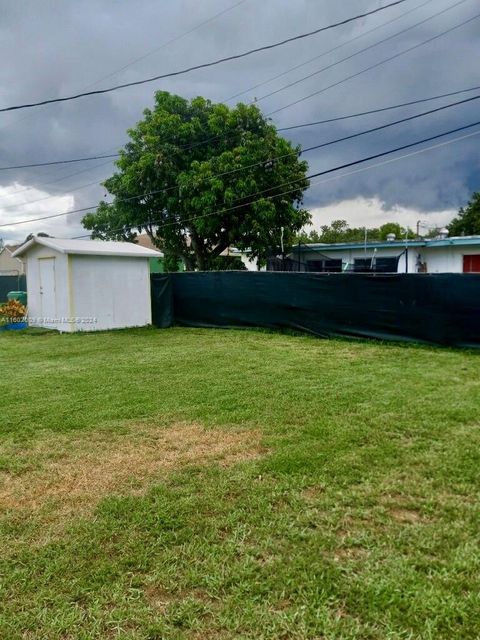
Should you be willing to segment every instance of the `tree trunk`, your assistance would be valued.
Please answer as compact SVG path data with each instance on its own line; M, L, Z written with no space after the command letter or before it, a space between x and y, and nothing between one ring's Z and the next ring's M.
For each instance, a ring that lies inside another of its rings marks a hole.
M192 247L195 254L196 263L196 267L201 271L205 270L205 257L201 240L198 235L194 229L189 229Z

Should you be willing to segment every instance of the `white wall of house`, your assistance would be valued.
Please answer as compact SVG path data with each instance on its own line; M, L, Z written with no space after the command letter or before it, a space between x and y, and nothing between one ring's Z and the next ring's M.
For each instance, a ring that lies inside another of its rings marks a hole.
M0 250L0 275L15 275L13 276L22 275L25 273L25 269L23 261L18 258L13 258L10 249L6 246Z
M459 273L463 273L463 259L464 255L480 255L480 246L466 245L452 245L440 247L428 247L420 248L419 252L427 264L427 272L432 273L443 273L448 272Z
M309 251L302 252L302 260L320 260L324 256L330 259L342 259L343 264L353 265L356 258L363 259L372 259L374 256L379 257L392 257L401 256L398 263L398 273L405 273L408 265L408 273L413 273L417 272L416 264L418 251L418 247L408 247L408 262L406 262L406 258L403 247L396 246L391 248L379 249L374 253L373 249L367 247L366 251L362 248L347 248L336 250L323 250L309 252Z
M463 273L464 256L480 255L480 242L478 245L470 244L461 244L421 246L409 245L408 250L408 273L419 273L419 262L426 263L426 273ZM327 248L316 251L302 251L302 260L320 260L324 257L331 259L342 259L343 265L349 264L352 268L356 258L371 259L374 255L374 250L368 246L366 251L362 248L348 248L335 249ZM406 259L404 248L397 246L390 248L378 248L375 254L377 258L400 256L398 264L398 273L406 273Z

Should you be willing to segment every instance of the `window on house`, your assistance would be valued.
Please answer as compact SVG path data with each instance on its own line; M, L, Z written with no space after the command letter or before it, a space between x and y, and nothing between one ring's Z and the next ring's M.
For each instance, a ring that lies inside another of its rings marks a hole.
M325 272L329 273L342 272L342 259L321 259L319 260L311 260L307 261L308 269L311 272Z
M354 271L357 272L394 273L398 272L398 264L399 256L394 257L379 257L359 258L355 258L354 263Z

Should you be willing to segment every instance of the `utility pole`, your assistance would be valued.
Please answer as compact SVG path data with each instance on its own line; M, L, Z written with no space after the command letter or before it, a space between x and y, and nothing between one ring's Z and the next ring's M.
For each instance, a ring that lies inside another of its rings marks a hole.
M408 274L408 226L405 231L405 273ZM417 223L417 230L418 228L418 221Z

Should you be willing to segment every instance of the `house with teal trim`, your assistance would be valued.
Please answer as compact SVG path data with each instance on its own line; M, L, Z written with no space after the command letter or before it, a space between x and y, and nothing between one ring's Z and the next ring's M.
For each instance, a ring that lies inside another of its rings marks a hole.
M366 242L301 244L294 247L289 257L293 270L333 273L337 272L382 273L480 273L480 235L449 237L446 232L433 239L397 239L392 235L385 241Z

